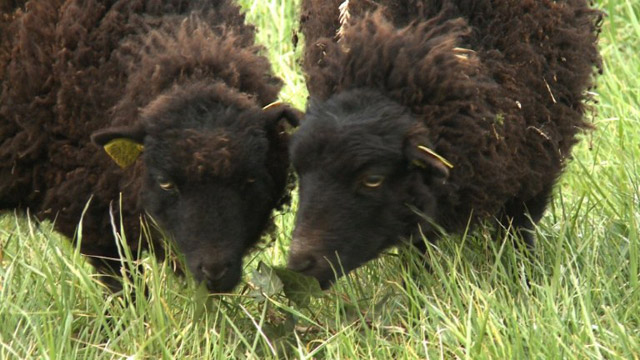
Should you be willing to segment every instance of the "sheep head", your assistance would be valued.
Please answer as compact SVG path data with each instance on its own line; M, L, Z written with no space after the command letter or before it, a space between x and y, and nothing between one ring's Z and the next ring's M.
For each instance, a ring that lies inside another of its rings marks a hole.
M308 36L304 65L311 102L302 127L293 135L291 152L293 163L300 179L300 199L288 267L316 277L326 286L338 275L342 275L378 255L381 251L422 230L429 235L433 230L433 221L441 225L437 204L450 188L446 186L459 178L460 171L454 171L447 155L452 155L452 147L442 132L463 117L478 119L477 123L491 116L483 96L494 86L484 72L483 65L475 52L464 47L473 32L464 18L449 18L445 9L433 18L410 21L401 28L388 18L384 7L374 11L360 11L350 5L351 19L340 26L339 42L335 37Z
M115 141L132 143L143 149L141 157L144 173L139 197L142 207L176 243L185 256L188 267L197 280L205 282L211 292L231 291L241 278L243 254L258 240L267 226L272 210L278 206L285 190L288 167L287 145L288 135L282 128L286 122L297 126L298 113L285 105L262 109L258 107L240 108L202 99L197 91L190 101L185 102L184 95L161 98L143 113L142 120L131 126L109 128L93 134L92 141L98 145L107 147Z
M368 90L353 90L338 94L323 103L311 103L304 122L292 138L291 157L300 182L299 203L288 266L292 269L316 277L325 288L338 276L342 275L379 255L382 250L396 244L404 236L410 236L420 223L425 231L430 228L428 218L436 212L436 191L449 175L450 163L431 150L427 132L406 108L376 92ZM416 207L426 218L415 213Z

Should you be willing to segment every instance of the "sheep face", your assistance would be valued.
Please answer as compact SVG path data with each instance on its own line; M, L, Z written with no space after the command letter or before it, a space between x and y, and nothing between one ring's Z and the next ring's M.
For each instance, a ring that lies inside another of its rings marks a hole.
M273 182L265 167L266 154L268 147L266 138L258 129L240 134L232 131L233 135L221 129L198 132L194 130L181 130L171 134L160 134L156 137L150 136L145 141L144 161L146 166L146 174L141 194L144 209L173 237L186 257L188 266L197 280L205 282L211 291L230 291L241 278L241 256L259 237L273 207L275 190Z
M325 288L336 278L376 257L384 249L397 243L402 236L409 236L420 218L407 205L413 205L428 217L435 213L435 200L429 183L441 180L449 173L436 160L414 149L416 140L428 146L421 132L416 130L416 121L407 109L374 92L362 90L354 90L336 95L323 103L312 103L300 129L293 135L291 149L292 162L300 180L299 205L288 264L289 268L316 277Z
M184 112L159 114L147 117L140 125L128 128L108 129L94 135L93 140L98 144L104 144L115 138L127 138L144 145L143 156L144 172L140 194L142 207L178 245L185 256L188 267L197 280L205 283L211 292L226 292L231 290L241 278L243 254L259 239L284 190L288 159L282 159L284 166L275 170L270 163L274 145L269 141L281 118L289 117L288 109L272 111L238 111L228 108L209 109L196 115Z

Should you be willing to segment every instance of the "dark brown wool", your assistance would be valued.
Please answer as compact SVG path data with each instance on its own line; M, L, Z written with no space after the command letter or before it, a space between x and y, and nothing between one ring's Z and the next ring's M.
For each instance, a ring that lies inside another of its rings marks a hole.
M422 190L412 190L405 200L418 209L430 208L415 192L425 191L433 198L434 209L426 215L449 232L458 232L483 219L502 218L524 228L532 228L524 218L528 209L536 223L541 216L553 185L564 167L579 132L591 126L583 119L589 99L586 91L593 87L594 69L600 70L601 62L596 44L602 13L590 8L588 0L416 0L388 1L352 0L348 2L348 16L341 23L339 6L346 1L302 0L301 28L307 41L303 64L310 93L310 106L305 123L293 139L292 156L299 159L305 169L323 166L310 160L325 139L312 133L330 122L321 120L358 111L343 106L357 101L347 99L353 92L372 91L388 101L406 109L415 122L408 132L400 134L405 144L427 145L454 165L444 183L426 181ZM324 198L329 199L327 189L310 190L307 200L301 188L300 210L292 246L292 268L308 268L308 274L326 273L309 268L309 263L323 262L322 256L330 257L344 245L328 246L344 242L345 258L355 251L348 246L382 248L397 243L399 237L414 233L417 224L425 222L416 216L400 219L390 239L369 240L359 237L335 224L312 225L313 211L304 209L315 191L324 193ZM367 259L341 259L347 271L376 254L368 254ZM380 132L380 123L369 126L369 132ZM341 218L350 218L350 214L340 213L340 204L334 205ZM407 188L395 192L398 199L406 192ZM369 106L363 99L360 105L363 111ZM306 176L303 172L300 177L303 188ZM399 123L395 132L404 131ZM424 232L431 226L422 223ZM348 133L345 126L340 134Z
M285 188L288 181L287 134L282 131L281 117L295 123L294 113L285 106L262 111L262 107L275 101L282 81L273 75L261 48L254 44L254 28L246 24L238 6L227 0L194 1L178 0L37 0L28 2L24 12L14 10L18 2L2 3L0 26L0 209L27 208L40 219L55 220L55 229L72 239L88 199L92 199L82 222L82 252L90 256L93 264L104 273L120 272L119 258L110 220L110 207L120 213L134 254L138 252L141 218L149 212L165 231L174 236L196 278L207 282L212 291L228 291L239 281L241 257L268 226L271 211L286 200ZM90 135L99 146L122 136L145 146L143 154L131 168L121 169L90 139ZM162 254L161 243L155 243L157 253ZM141 242L142 250L150 244Z

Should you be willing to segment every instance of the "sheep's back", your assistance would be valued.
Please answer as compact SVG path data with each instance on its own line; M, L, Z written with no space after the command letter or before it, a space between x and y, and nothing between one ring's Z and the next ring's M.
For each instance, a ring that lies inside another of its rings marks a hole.
M594 70L601 66L597 46L600 12L590 9L588 1L512 0L408 0L400 1L378 0L374 3L385 5L376 16L366 15L377 7L371 0L349 0L349 20L341 24L334 10L333 18L314 13L328 29L324 34L342 34L307 39L304 66L311 96L322 100L335 93L357 87L376 88L412 110L426 124L436 151L455 164L448 187L443 191L439 209L440 223L450 230L466 226L468 214L474 213L476 219L497 213L506 202L515 199L526 201L553 184L564 166L579 131L591 127L584 119L588 101L587 90L593 86ZM420 48L427 41L419 34L425 34L441 45L434 48L441 60L429 59ZM416 72L416 68L428 72L441 67L440 78ZM454 54L470 66L451 65ZM395 34L384 21L396 27ZM398 35L404 35L406 40L397 40ZM302 30L311 23L301 23Z
M461 164L470 170L458 180L460 202L443 215L443 219L451 219L453 214L480 210L492 216L508 201L525 201L539 195L554 183L564 167L579 132L592 126L585 120L589 99L586 91L594 86L594 71L600 69L601 63L597 47L597 40L600 12L590 9L586 0L573 0L564 2L506 0L502 1L458 1L458 8L447 9L451 17L464 16L473 31L461 40L461 46L475 51L488 78L495 82L494 90L485 94L485 100L492 112L492 121L485 124L483 131L464 132L465 138L449 141L450 150ZM475 141L477 145L469 151L460 151L458 141ZM455 227L465 227L461 221ZM442 130L455 132L454 128ZM456 138L440 135L446 139Z
M90 194L91 189L98 189L95 201L111 199L117 196L119 177L123 175L89 140L90 134L98 129L108 127L116 115L114 110L126 95L132 71L139 71L140 67L132 63L140 59L127 55L143 49L134 49L135 44L148 47L154 45L136 40L161 29L170 29L185 19L192 9L197 9L199 23L208 26L213 34L220 36L233 34L237 46L253 45L254 27L244 25L244 17L237 6L228 1L146 0L119 0L115 1L81 0L38 0L29 2L23 14L0 25L13 28L12 38L2 43L5 55L0 102L0 208L25 206L48 211L50 203L62 209L64 200L73 203ZM143 107L149 99L166 89L156 88L156 94L140 88L138 94L129 94L133 108ZM260 94L262 102L273 101L281 85L276 79ZM79 183L86 182L69 196L59 189L69 189L69 184ZM132 117L119 122L130 123L138 120ZM113 183L110 187L101 187L98 183Z

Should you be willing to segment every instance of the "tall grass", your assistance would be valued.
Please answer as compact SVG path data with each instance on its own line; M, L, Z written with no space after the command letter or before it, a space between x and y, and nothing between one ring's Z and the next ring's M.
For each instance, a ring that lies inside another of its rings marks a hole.
M298 358L355 359L359 358L498 359L640 359L640 229L640 58L640 3L632 0L602 0L598 5L608 12L600 42L606 70L599 81L597 110L592 116L597 130L584 136L574 153L575 157L558 186L552 206L538 228L539 250L533 259L513 250L510 239L495 241L481 229L468 235L448 238L429 248L432 272L423 271L418 256L405 248L385 255L338 282L331 290L303 305L291 302L281 291L263 297L249 285L260 261L273 265L283 265L292 224L293 209L277 215L278 238L265 240L259 250L247 257L245 280L232 295L210 296L189 278L174 277L167 263L158 264L147 256L141 262L146 271L126 281L123 294L110 295L96 279L96 274L77 250L52 230L49 223L37 224L25 216L5 215L0 220L0 358L105 359L208 358ZM258 37L286 85L280 97L303 108L307 94L297 62L300 49L294 49L290 40L295 29L296 2L288 0L242 1L249 18L260 30ZM131 298L131 293L148 294Z

